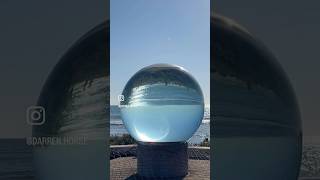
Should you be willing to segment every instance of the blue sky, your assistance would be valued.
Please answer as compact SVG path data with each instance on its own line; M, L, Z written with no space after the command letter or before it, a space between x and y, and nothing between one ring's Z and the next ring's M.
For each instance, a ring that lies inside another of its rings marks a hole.
M185 68L198 80L204 94L206 104L210 104L210 4L210 0L115 0L111 0L111 12L110 16L111 20L110 61L110 98L111 104L117 104L117 97L122 91L126 83L132 75L142 68L151 64L162 63L176 64Z

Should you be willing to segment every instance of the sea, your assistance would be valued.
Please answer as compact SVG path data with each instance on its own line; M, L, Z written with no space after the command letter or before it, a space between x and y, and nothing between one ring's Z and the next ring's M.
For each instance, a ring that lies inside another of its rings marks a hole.
M32 147L27 145L25 139L0 139L0 180L29 180L33 179L34 175L33 166L33 158Z

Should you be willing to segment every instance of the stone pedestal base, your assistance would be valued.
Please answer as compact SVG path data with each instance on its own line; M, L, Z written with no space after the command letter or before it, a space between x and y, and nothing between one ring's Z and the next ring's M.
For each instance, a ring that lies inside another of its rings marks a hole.
M183 177L187 175L188 171L188 145L186 142L168 143L149 143L139 142L137 149L137 172L140 177L151 178L168 178Z

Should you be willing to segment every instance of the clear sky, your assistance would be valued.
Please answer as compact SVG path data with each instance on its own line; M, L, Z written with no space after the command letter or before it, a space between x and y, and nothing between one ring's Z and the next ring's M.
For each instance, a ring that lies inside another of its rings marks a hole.
M199 83L204 94L206 104L210 104L210 5L210 0L115 0L111 0L111 17L110 66L110 98L111 104L118 104L117 97L122 91L126 83L132 75L142 68L149 65L159 63L166 63L180 65L189 71Z

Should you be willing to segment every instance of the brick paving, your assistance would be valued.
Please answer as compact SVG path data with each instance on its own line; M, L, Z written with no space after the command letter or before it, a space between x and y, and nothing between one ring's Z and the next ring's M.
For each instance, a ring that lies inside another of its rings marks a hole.
M110 170L111 180L122 180L126 179L128 180L141 179L136 174L136 167L137 161L135 157L119 157L121 158L117 158L110 161L111 168ZM209 180L210 178L210 160L197 160L189 159L188 166L189 164L189 171L188 175L184 178L182 179L187 180ZM173 180L175 179L170 179Z

